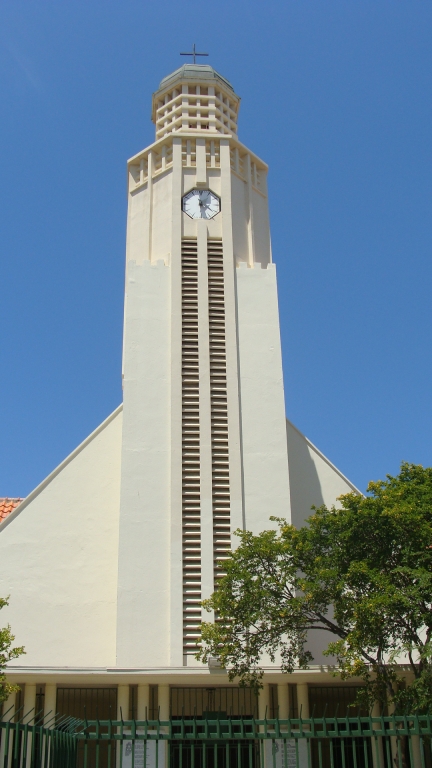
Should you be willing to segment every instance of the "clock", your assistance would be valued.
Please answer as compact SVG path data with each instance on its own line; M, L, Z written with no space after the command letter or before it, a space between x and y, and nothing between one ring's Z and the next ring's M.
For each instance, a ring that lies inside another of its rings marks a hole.
M194 219L211 219L219 213L221 208L221 202L219 197L215 193L208 189L200 189L194 188L183 196L182 201L182 210L190 217Z

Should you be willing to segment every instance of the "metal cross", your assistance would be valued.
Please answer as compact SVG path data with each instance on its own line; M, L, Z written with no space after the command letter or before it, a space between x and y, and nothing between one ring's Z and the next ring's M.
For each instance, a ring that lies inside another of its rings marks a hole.
M180 55L185 56L193 56L193 62L195 65L196 61L196 56L207 56L210 54L206 53L200 53L196 52L196 47L194 42L192 52L188 53L182 53L181 51Z

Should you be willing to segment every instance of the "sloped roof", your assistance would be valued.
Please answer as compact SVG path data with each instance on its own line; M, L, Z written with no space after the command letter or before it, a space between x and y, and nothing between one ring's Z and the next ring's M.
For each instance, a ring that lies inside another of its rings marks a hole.
M16 498L0 497L0 524L5 520L12 511L20 504L23 499L21 498Z
M183 80L190 81L205 81L207 80L212 81L219 80L221 84L228 88L234 92L232 84L209 65L191 64L185 64L164 78L162 80L159 86L159 90L165 89L167 87L171 87L176 83Z

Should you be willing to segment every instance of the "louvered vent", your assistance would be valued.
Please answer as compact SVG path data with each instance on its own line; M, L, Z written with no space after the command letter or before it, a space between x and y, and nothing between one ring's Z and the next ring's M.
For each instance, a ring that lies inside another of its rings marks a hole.
M182 247L182 535L183 557L183 654L191 654L196 652L196 641L200 634L201 614L201 537L200 514L200 441L199 418L199 367L198 344L198 264L196 240L182 240Z
M208 240L209 325L210 359L211 434L212 456L213 541L215 586L224 573L223 564L230 549L230 498L229 475L228 431L225 319L223 256L222 241Z

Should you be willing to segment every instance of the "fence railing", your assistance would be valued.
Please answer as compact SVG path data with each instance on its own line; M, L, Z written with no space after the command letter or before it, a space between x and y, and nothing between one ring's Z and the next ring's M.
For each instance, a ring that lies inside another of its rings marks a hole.
M0 768L432 768L431 742L432 724L430 715L378 717L349 716L344 717L279 720L244 718L230 718L212 713L207 717L175 718L168 720L81 720L57 716L49 722L39 723L37 716L9 719L6 712L0 724Z
M0 768L61 768L76 768L77 762L77 747L76 728L82 723L73 718L52 716L44 717L43 712L37 713L33 710L27 713L23 713L22 709L15 712L11 709L4 713L0 722Z

